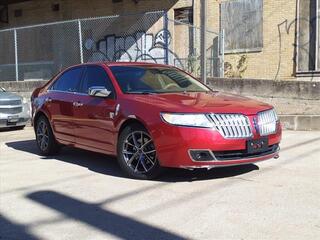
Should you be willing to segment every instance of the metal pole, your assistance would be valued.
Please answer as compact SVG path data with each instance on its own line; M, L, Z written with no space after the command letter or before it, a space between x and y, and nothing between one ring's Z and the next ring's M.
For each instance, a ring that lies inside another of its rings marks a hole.
M169 56L168 52L169 46L168 47L169 43L168 34L169 33L168 24L168 14L169 13L165 12L164 17L164 30L165 46L165 64L169 64Z
M318 61L319 57L318 59L319 49L319 25L318 27L319 21L319 10L317 10L316 13L316 20L317 18L316 27L317 25L316 30L316 45L315 49L316 47L315 60L315 70L316 70L320 69L318 67ZM319 9L319 1L316 1L316 9Z
M224 78L224 62L225 48L225 44L224 46L225 40L225 31L223 28L221 32L220 46L221 48L220 47L221 53L220 51L221 59L220 76L222 78Z
M82 36L82 32L81 21L79 18L78 23L79 39L80 55L80 60L82 64L84 62L83 57L83 47Z
M17 31L18 30L14 29L14 38L15 54L15 69L16 81L19 81L19 77L18 64L18 53L17 38Z
M205 0L201 0L201 79L204 84L208 83L207 82L207 68L206 49L206 39L207 21L207 1Z

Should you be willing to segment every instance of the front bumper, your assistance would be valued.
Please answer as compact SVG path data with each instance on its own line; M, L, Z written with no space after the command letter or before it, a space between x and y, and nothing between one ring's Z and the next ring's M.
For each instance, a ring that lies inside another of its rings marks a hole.
M212 129L206 129L186 127L179 127L170 125L165 123L161 123L161 126L157 126L156 130L152 132L153 137L155 144L160 165L166 167L185 168L189 169L200 168L205 168L210 169L216 167L222 167L246 164L254 163L274 158L278 158L280 149L279 144L281 140L282 130L281 130L280 122L277 127L277 133L267 136L269 150L262 153L251 154L246 154L247 142L250 139L257 139L261 138L254 128L252 138L234 139L226 139L222 137L220 133ZM220 158L213 157L214 159L207 161L195 161L189 152L192 150L202 150L210 152L214 155L214 153L220 153ZM242 152L243 154L236 157L222 157L221 153L226 153L226 155L230 156L236 152Z
M215 160L208 162L206 162L202 161L203 165L192 165L188 166L182 165L178 167L188 169L205 168L210 169L218 167L224 167L242 165L255 163L267 160L274 158L275 159L279 158L280 147L278 147L275 151L269 154L261 154L261 156L251 157L238 159L236 160L224 160L226 161ZM211 164L206 164L206 163L210 163Z
M12 127L25 126L30 119L30 109L29 104L24 104L23 103L22 112L15 114L9 114L1 113L0 111L0 128L8 128Z

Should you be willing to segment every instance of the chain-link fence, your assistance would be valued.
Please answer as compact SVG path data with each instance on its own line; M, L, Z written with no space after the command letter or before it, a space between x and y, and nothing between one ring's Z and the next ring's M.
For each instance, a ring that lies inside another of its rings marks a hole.
M196 76L200 76L200 29L193 26L168 19L166 13L162 11L150 12L141 14L121 15L83 19L37 25L5 30L0 30L0 81L48 80L59 71L69 66L80 63L102 61L143 61L174 65L188 71ZM221 50L223 45L219 34L207 31L207 42L207 73L209 77L223 75L223 54Z
M33 79L48 79L52 76L59 70L63 68L80 62L79 47L78 26L77 22L67 22L62 23L17 29L18 75L18 80Z
M0 32L0 80L3 81L8 81L16 79L16 60L15 52L15 31L13 30L6 30Z
M173 44L168 45L170 54L172 52L173 57L169 59L169 63L178 67L182 68L187 71L198 77L200 76L201 70L201 35L201 29L192 25L187 24L177 21L169 19L169 29L174 29L175 36ZM207 47L206 45L207 71L207 77L223 77L224 69L224 52L223 33L217 33L213 31L206 31L206 39Z

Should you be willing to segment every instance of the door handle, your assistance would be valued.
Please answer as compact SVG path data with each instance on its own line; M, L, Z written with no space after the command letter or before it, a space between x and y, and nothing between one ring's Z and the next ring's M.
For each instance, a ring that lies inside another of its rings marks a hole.
M48 97L46 98L45 99L45 103L51 103L52 102L52 98Z
M75 107L79 107L83 106L83 103L79 102L73 102L73 106Z

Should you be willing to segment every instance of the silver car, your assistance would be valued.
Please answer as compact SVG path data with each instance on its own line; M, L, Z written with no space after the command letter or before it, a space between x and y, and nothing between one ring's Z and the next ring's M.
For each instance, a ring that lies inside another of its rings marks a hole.
M25 98L22 97L16 94L8 92L6 92L4 88L0 87L0 129L3 128L8 128L12 127L20 129L23 129L29 120L30 118L30 105Z

